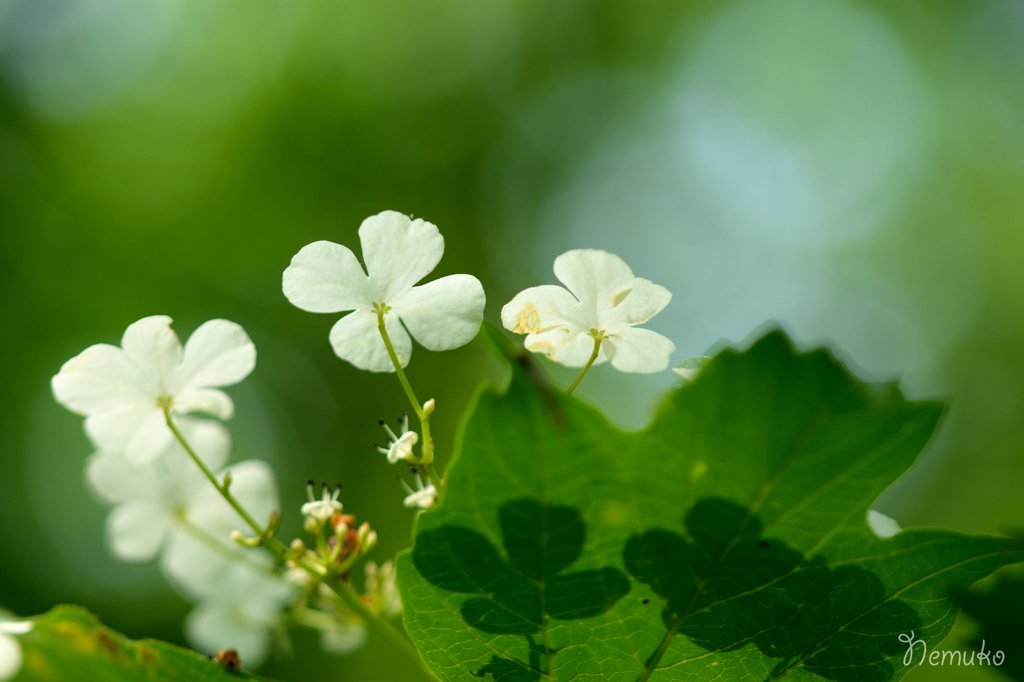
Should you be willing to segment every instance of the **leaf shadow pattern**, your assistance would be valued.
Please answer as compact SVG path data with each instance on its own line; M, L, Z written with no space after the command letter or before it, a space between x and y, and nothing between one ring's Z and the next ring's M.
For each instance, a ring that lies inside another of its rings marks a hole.
M568 571L581 554L586 538L586 527L578 511L570 507L546 504L534 499L520 499L503 504L498 513L506 559L482 533L457 525L448 525L419 534L413 553L413 560L419 572L430 582L452 592L476 595L462 603L460 612L467 625L490 634L519 635L525 636L529 654L527 662L497 655L473 674L481 679L489 675L502 682L532 682L549 673L550 659L559 651L548 646L546 628L549 619L564 621L590 618L604 613L630 590L629 579L620 571L610 566L595 570Z
M916 611L906 601L887 597L879 576L857 565L833 565L820 555L809 558L779 540L763 538L761 521L731 501L708 497L695 505L685 519L689 537L657 527L632 536L624 548L624 564L634 579L649 586L663 601L662 620L669 633L677 632L709 652L735 651L751 642L765 655L778 660L767 679L776 680L800 666L819 676L839 682L879 682L893 678L894 668L889 659L904 652L905 645L898 640L898 633L920 629L922 623Z

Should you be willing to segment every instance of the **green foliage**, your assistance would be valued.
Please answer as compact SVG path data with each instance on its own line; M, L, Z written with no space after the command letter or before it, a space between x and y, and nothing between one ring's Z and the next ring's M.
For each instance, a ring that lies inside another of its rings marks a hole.
M784 335L773 331L744 352L723 351L690 384L669 395L651 428L639 433L620 433L589 407L550 389L526 358L515 359L509 389L483 391L462 433L460 459L451 471L446 503L418 518L414 548L399 558L399 584L406 607L404 624L430 667L442 680L529 682L536 680L616 681L828 679L842 681L887 680L904 675L900 634L913 631L931 647L948 633L957 614L948 590L965 587L1002 565L1024 559L1024 544L1014 540L916 528L882 540L869 531L865 515L875 499L911 465L932 434L944 408L938 403L909 403L893 384L864 384L848 374L827 352L796 353Z
M232 680L260 680L265 679L240 671L227 669L224 665L194 652L163 642L152 640L133 641L99 623L96 617L80 607L60 606L37 618L32 632L18 637L24 649L24 664L16 682L61 682L71 680L78 682L176 682L182 680L193 682L212 682Z
M1005 655L1005 660L998 670L1015 680L1024 681L1024 641L1021 636L1024 631L1024 578L1018 575L999 578L988 590L976 590L955 596L955 600L964 611L979 623L979 630L969 643L975 650L980 651L983 640L986 652L1002 651Z

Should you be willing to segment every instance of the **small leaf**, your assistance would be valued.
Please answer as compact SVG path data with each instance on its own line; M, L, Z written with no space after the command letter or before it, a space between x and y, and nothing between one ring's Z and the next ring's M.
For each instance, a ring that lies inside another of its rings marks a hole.
M948 633L957 614L948 590L964 588L1004 564L1024 560L1024 543L1006 538L971 536L941 530L912 528L885 540L872 533L865 518L874 500L911 465L932 434L944 408L938 403L908 403L893 384L861 384L826 352L796 353L783 333L771 332L745 352L725 351L703 367L698 378L669 396L648 431L622 434L593 410L548 388L529 363L517 359L508 391L484 390L465 426L444 505L418 517L414 549L399 556L399 576L407 629L431 669L443 680L618 682L646 681L822 679L855 682L895 679L904 675L902 634L912 632L931 647Z
M15 682L49 682L71 680L86 682L174 682L185 680L192 682L211 682L266 679L229 668L202 655L164 642L153 640L133 641L99 623L97 618L80 607L60 606L34 619L34 626L30 633L17 637L24 651L23 667Z

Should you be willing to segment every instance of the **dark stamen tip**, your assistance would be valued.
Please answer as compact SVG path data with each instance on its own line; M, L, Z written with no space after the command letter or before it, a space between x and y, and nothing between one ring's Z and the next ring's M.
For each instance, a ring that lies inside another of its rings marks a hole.
M384 425L385 421L382 417L378 422L380 425Z
M326 488L327 486L327 485L326 481L322 481L324 482L321 482L322 487Z
M312 479L307 479L307 485L310 486L314 485L315 483L316 482Z

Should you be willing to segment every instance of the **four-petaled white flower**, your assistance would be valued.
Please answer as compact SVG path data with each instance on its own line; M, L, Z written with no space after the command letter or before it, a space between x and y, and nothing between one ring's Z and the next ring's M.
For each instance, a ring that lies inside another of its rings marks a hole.
M652 373L665 369L675 348L670 340L652 331L634 327L649 320L669 303L672 295L668 290L643 278L635 277L628 265L619 257L601 250L583 249L569 251L557 257L554 263L554 274L568 289L554 285L543 285L523 290L503 307L501 315L504 326L515 333L526 333L525 347L528 351L543 353L553 360L570 367L583 367L594 351L595 334L603 338L595 365L609 360L613 367L625 372Z
M190 612L185 621L185 630L189 640L197 649L211 655L222 649L234 647L238 652L244 668L258 668L269 652L273 631L281 627L282 609L295 597L295 589L291 584L277 577L242 564L231 564L225 577L217 590L208 594L198 606Z
M421 219L413 220L395 211L386 211L362 221L359 233L366 274L351 249L328 241L319 241L303 247L293 258L283 277L283 293L297 307L311 312L330 313L353 310L336 323L329 334L336 355L361 369L377 372L395 371L378 329L377 308L386 306L385 326L401 366L407 365L413 351L409 334L428 350L441 351L460 347L474 338L482 322L485 294L479 281L473 276L460 274L444 277L417 287L413 286L436 267L444 252L444 241L436 226Z
M311 479L307 481L307 496L309 501L301 506L301 513L305 516L316 519L321 525L327 522L334 514L342 511L343 505L338 500L341 490L341 484L337 485L333 490L324 483L322 485L322 499L316 500L314 494L314 483Z
M21 645L16 636L26 634L32 630L34 624L30 621L23 621L9 620L5 612L0 612L0 682L12 679L18 674L22 666L23 654Z
M400 481L408 494L404 500L404 506L411 508L416 507L423 509L429 509L435 504L437 496L437 492L435 487L432 483L425 486L423 481L418 472L414 474L416 485L416 489L411 488L404 480Z
M85 429L100 449L124 454L130 460L146 462L164 449L174 437L166 423L165 408L177 413L201 412L225 419L233 414L234 407L230 398L216 387L232 385L245 378L255 366L256 350L245 331L235 323L219 319L206 322L193 333L184 348L170 327L171 317L151 315L129 326L123 335L121 347L104 344L93 345L64 364L52 381L53 392L58 402L75 412L86 415Z
M101 451L90 457L86 464L85 480L99 498L115 507L107 517L107 539L111 552L120 560L131 563L150 562L162 553L162 567L169 579L194 598L200 598L216 585L230 562L227 554L211 551L209 542L219 542L226 552L242 555L245 550L229 540L232 530L248 528L243 520L220 495L176 440L167 446L154 462L138 464L120 454ZM245 461L217 473L221 479L230 472L232 493L255 518L265 519L277 506L276 482L270 466L258 461ZM230 456L231 438L220 422L184 417L179 420L181 432L209 468L216 469L224 465Z

